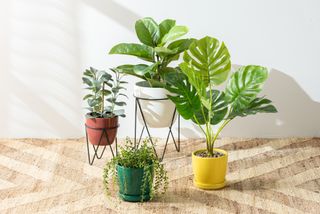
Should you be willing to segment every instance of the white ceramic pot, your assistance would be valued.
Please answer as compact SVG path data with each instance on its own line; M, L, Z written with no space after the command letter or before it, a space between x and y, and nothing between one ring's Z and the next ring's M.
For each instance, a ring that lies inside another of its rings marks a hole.
M141 106L142 111L144 115L148 127L153 128L159 128L170 127L175 108L175 104L170 100L147 100L139 99ZM136 83L134 87L134 96L138 98L151 99L158 99L167 98L167 94L172 94L164 88L153 88L149 86L148 82L144 81ZM138 106L137 112L140 123L144 125L140 111ZM176 115L175 117L173 123L176 121Z

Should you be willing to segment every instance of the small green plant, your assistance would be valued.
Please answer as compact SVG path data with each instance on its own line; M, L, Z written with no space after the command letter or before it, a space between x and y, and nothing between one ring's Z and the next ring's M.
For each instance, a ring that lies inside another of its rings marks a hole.
M105 189L107 194L110 194L109 185L111 180L114 185L118 180L117 166L121 166L127 168L140 169L144 169L144 171L141 189L141 195L143 196L146 190L146 186L149 185L150 189L150 195L151 199L159 193L163 194L166 192L168 184L168 179L166 170L164 168L163 164L160 163L154 152L152 147L148 146L148 139L145 139L142 144L139 148L135 148L131 140L127 138L124 146L120 147L119 154L106 163L103 174L103 181ZM131 184L126 183L124 188L126 188ZM143 197L142 197L141 201L143 201Z
M273 113L277 112L276 108L272 105L270 100L263 97L258 97L258 93L262 91L262 87L268 76L268 71L265 67L254 65L242 66L232 74L224 91L217 90L216 87L227 80L231 67L230 55L228 50L224 43L212 37L205 37L201 39L194 41L183 54L183 61L179 66L181 71L167 75L165 87L175 95L168 96L175 104L180 115L186 120L190 119L199 126L206 138L207 152L207 156L211 157L214 156L214 144L222 129L232 120L237 117L243 117L260 113ZM215 133L211 126L222 123Z
M169 19L164 20L159 24L155 22L152 18L148 17L136 21L135 26L135 30L138 38L142 44L132 43L121 43L115 46L110 50L109 54L121 54L135 56L149 63L150 64L135 64L137 65L127 64L116 67L118 70L127 74L136 76L148 81L150 85L159 86L157 83L163 81L167 73L176 71L176 68L168 66L170 63L179 59L180 54L187 49L194 39L177 39L188 33L188 28L185 26L177 26L175 20Z
M120 96L128 97L123 93L120 92L125 89L122 85L128 83L122 80L123 74L121 74L115 69L109 69L114 73L112 75L103 70L98 70L91 67L85 71L82 78L83 82L86 86L86 89L90 91L90 93L84 96L82 100L87 100L89 113L87 115L88 117L101 118L110 118L116 116L125 116L123 109L116 109L116 106L123 106L127 104L122 101L117 101ZM105 107L105 100L109 105Z

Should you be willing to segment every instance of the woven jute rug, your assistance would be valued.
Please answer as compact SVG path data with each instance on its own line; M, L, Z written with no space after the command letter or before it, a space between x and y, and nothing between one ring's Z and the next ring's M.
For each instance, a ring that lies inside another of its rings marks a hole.
M168 151L164 160L165 166L169 173L170 184L167 194L148 203L134 203L124 202L118 199L115 192L111 197L106 197L103 189L102 178L102 172L105 161L111 158L110 150L106 150L106 152L101 160L96 160L92 166L88 165L86 145L84 139L53 140L49 139L0 139L0 213L122 213L320 213L320 138L292 138L290 139L221 139L216 143L217 147L225 149L229 152L229 159L227 179L229 184L222 190L210 191L205 191L195 188L192 182L191 151L205 147L203 140L190 140L181 142L181 152L177 153L171 143L168 147ZM160 154L163 145L159 142L157 149Z

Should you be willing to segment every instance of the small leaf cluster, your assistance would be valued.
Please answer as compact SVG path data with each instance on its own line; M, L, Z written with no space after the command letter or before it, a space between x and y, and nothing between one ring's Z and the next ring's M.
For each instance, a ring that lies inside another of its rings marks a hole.
M125 116L123 109L116 109L116 106L123 106L127 104L122 101L118 101L118 98L122 96L127 97L122 91L126 89L122 86L128 82L122 81L124 75L120 73L115 69L110 69L111 72L109 73L103 70L98 70L92 67L84 71L82 79L86 89L90 92L82 98L87 101L89 113L88 116L93 117L108 118L116 116Z
M111 179L113 185L117 182L117 173L116 166L119 165L127 168L144 169L144 173L143 178L141 189L141 195L145 195L144 192L146 190L146 186L149 185L150 187L150 195L151 199L158 194L163 194L166 192L168 185L168 179L166 170L164 169L164 165L160 163L154 152L153 148L148 145L149 139L144 140L139 148L135 148L132 141L128 138L127 138L124 146L120 147L119 154L106 163L103 173L103 181L105 189L107 194L111 194L110 193L109 187ZM124 185L130 185L129 183Z
M121 72L147 80L152 85L156 85L159 81L163 82L165 75L169 72L175 72L175 68L169 66L170 63L179 59L181 53L189 48L188 47L195 39L178 39L183 36L188 32L188 28L185 26L176 25L176 21L172 19L168 19L164 20L159 24L150 17L146 17L136 21L135 26L136 35L142 44L134 43L121 43L116 45L110 50L109 54L121 54L135 56L149 63L147 64L135 64L137 65L127 64L121 65L117 67Z

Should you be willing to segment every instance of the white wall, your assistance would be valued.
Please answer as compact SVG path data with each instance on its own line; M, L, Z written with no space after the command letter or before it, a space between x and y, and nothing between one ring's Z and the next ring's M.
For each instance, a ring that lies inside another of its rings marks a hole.
M320 136L320 70L318 66L320 58L320 2L315 0L311 1L267 0L262 1L250 0L237 0L229 1L207 0L187 1L183 0L141 1L117 0L17 0L5 1L0 0L0 137L83 137L84 105L81 99L83 94L81 76L84 69L91 66L103 69L125 63L134 63L138 60L128 57L114 55L110 56L106 53L115 44L121 42L137 42L134 30L134 23L136 19L150 15L159 21L166 18L176 19L179 24L188 26L190 30L189 36L198 37L209 35L224 40L231 53L233 64L241 65L250 64L258 64L270 67L270 77L263 92L274 101L279 110L279 114L261 115L236 119L223 132L223 136L260 137L303 136ZM130 77L128 89L129 100L126 109L128 117L121 120L120 136L133 136L134 102L132 96L133 83L137 80ZM189 122L183 121L182 133L185 138L201 136L195 126ZM162 136L160 130L155 130L155 135Z

